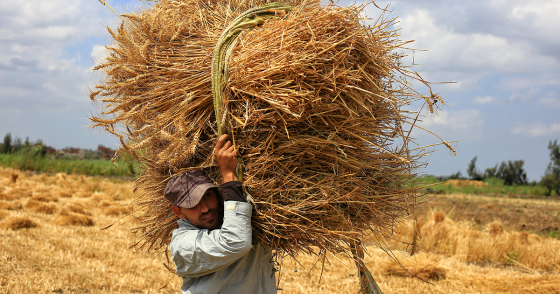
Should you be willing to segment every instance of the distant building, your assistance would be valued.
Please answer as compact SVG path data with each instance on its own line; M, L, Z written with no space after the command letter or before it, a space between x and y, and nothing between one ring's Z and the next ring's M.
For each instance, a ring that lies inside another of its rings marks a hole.
M53 149L55 148L51 146L47 146L45 149L47 150L47 154L56 154L56 149Z
M106 159L112 159L115 154L115 150L108 147L106 147L102 145L98 145L98 149L97 149L99 156L99 158Z
M50 146L46 146L46 153L50 155L53 155L57 153L57 151L54 147Z
M89 151L87 149L83 149L70 147L67 147L57 151L55 149L54 153L56 154L56 158L73 159L84 159L85 157L85 153Z

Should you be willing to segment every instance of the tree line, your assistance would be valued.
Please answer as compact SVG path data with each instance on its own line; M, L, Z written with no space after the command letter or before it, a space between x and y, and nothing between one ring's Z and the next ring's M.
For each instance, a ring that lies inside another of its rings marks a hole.
M526 173L524 169L524 160L514 160L504 161L492 167L487 168L482 171L476 168L477 155L470 162L467 168L467 173L470 180L484 181L491 178L497 178L503 180L505 185L525 185L529 184ZM548 147L550 157L550 161L545 170L545 174L538 183L531 183L541 185L546 188L548 197L553 191L560 196L560 146L557 140L549 141ZM12 138L11 133L7 133L0 145L0 154L23 153L27 155L43 157L47 151L47 147L40 139L35 142L30 142L28 136L24 141L18 137ZM458 172L447 177L449 179L456 179L461 178L461 173Z
M35 142L31 142L27 136L24 142L20 137L15 136L13 139L11 133L7 133L4 137L3 141L0 145L0 154L23 153L28 154L32 156L43 156L47 153L47 148L40 138Z
M470 180L474 180L483 181L492 178L497 178L503 180L505 185L529 185L526 173L524 169L524 160L516 160L504 161L492 167L486 168L484 171L478 170L476 166L477 156L475 156L470 162L467 169L467 173ZM545 170L545 174L538 183L547 189L546 196L550 196L553 190L558 195L560 195L560 146L556 140L552 141L549 141L548 148L549 149L550 161ZM460 178L460 172L453 174L448 178Z

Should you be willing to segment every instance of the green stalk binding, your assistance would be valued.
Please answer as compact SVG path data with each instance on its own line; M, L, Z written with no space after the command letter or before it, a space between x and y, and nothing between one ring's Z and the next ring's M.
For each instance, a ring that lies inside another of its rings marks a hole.
M215 114L218 128L218 135L222 135L224 131L222 125L224 118L221 113L223 105L223 96L228 77L228 66L232 51L236 44L238 35L244 30L252 28L263 23L267 19L273 18L280 12L288 13L293 7L280 3L271 3L259 7L250 9L238 16L223 32L218 41L213 54L211 71L212 81L212 90Z
M267 19L273 18L279 13L287 13L293 9L293 7L280 3L271 3L259 7L250 9L238 16L223 32L218 41L213 54L211 70L213 101L218 132L219 137L224 133L223 123L225 120L226 111L222 112L224 96L224 92L227 82L229 73L228 66L232 51L236 44L238 35L244 30L252 28L263 23ZM243 164L240 157L238 160L238 165L236 172L239 181L243 181Z

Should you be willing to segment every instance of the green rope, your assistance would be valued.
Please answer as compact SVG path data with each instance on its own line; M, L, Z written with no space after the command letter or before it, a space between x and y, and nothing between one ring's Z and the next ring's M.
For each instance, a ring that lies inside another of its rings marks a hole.
M271 3L259 7L250 9L240 15L225 29L220 37L214 50L211 69L212 87L213 101L217 126L219 137L224 133L224 127L221 122L225 119L225 111L222 115L223 102L224 98L223 96L228 78L229 62L233 49L238 41L237 37L243 30L252 28L258 25L263 24L265 20L275 17L281 11L287 13L291 11L293 7L280 3ZM238 178L241 182L243 178L242 161L238 157L238 165L236 172Z
M222 124L223 117L221 112L223 105L223 95L228 78L228 66L232 51L236 44L238 35L244 30L252 28L263 23L266 19L270 19L277 15L278 11L283 11L286 13L292 10L293 7L280 3L271 3L259 7L250 9L238 16L223 32L218 41L213 54L211 71L212 81L212 90L215 114L217 122L218 131L218 135L222 135L224 131Z

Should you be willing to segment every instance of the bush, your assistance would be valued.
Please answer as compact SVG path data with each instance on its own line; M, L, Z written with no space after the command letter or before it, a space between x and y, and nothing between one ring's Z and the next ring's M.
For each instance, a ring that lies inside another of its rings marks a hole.
M487 168L483 173L479 172L476 168L476 163L477 157L475 156L471 161L467 169L467 173L472 181L473 180L483 181L489 178L498 178L503 179L506 185L525 185L528 183L526 173L523 167L524 165L524 160L508 161L504 161L498 166ZM452 179L451 175L449 178Z
M547 189L547 196L550 196L553 190L555 191L557 195L560 195L560 144L559 146L556 139L554 142L550 141L548 147L550 151L550 155L551 161L547 167L545 171L545 176L541 180L540 184Z

